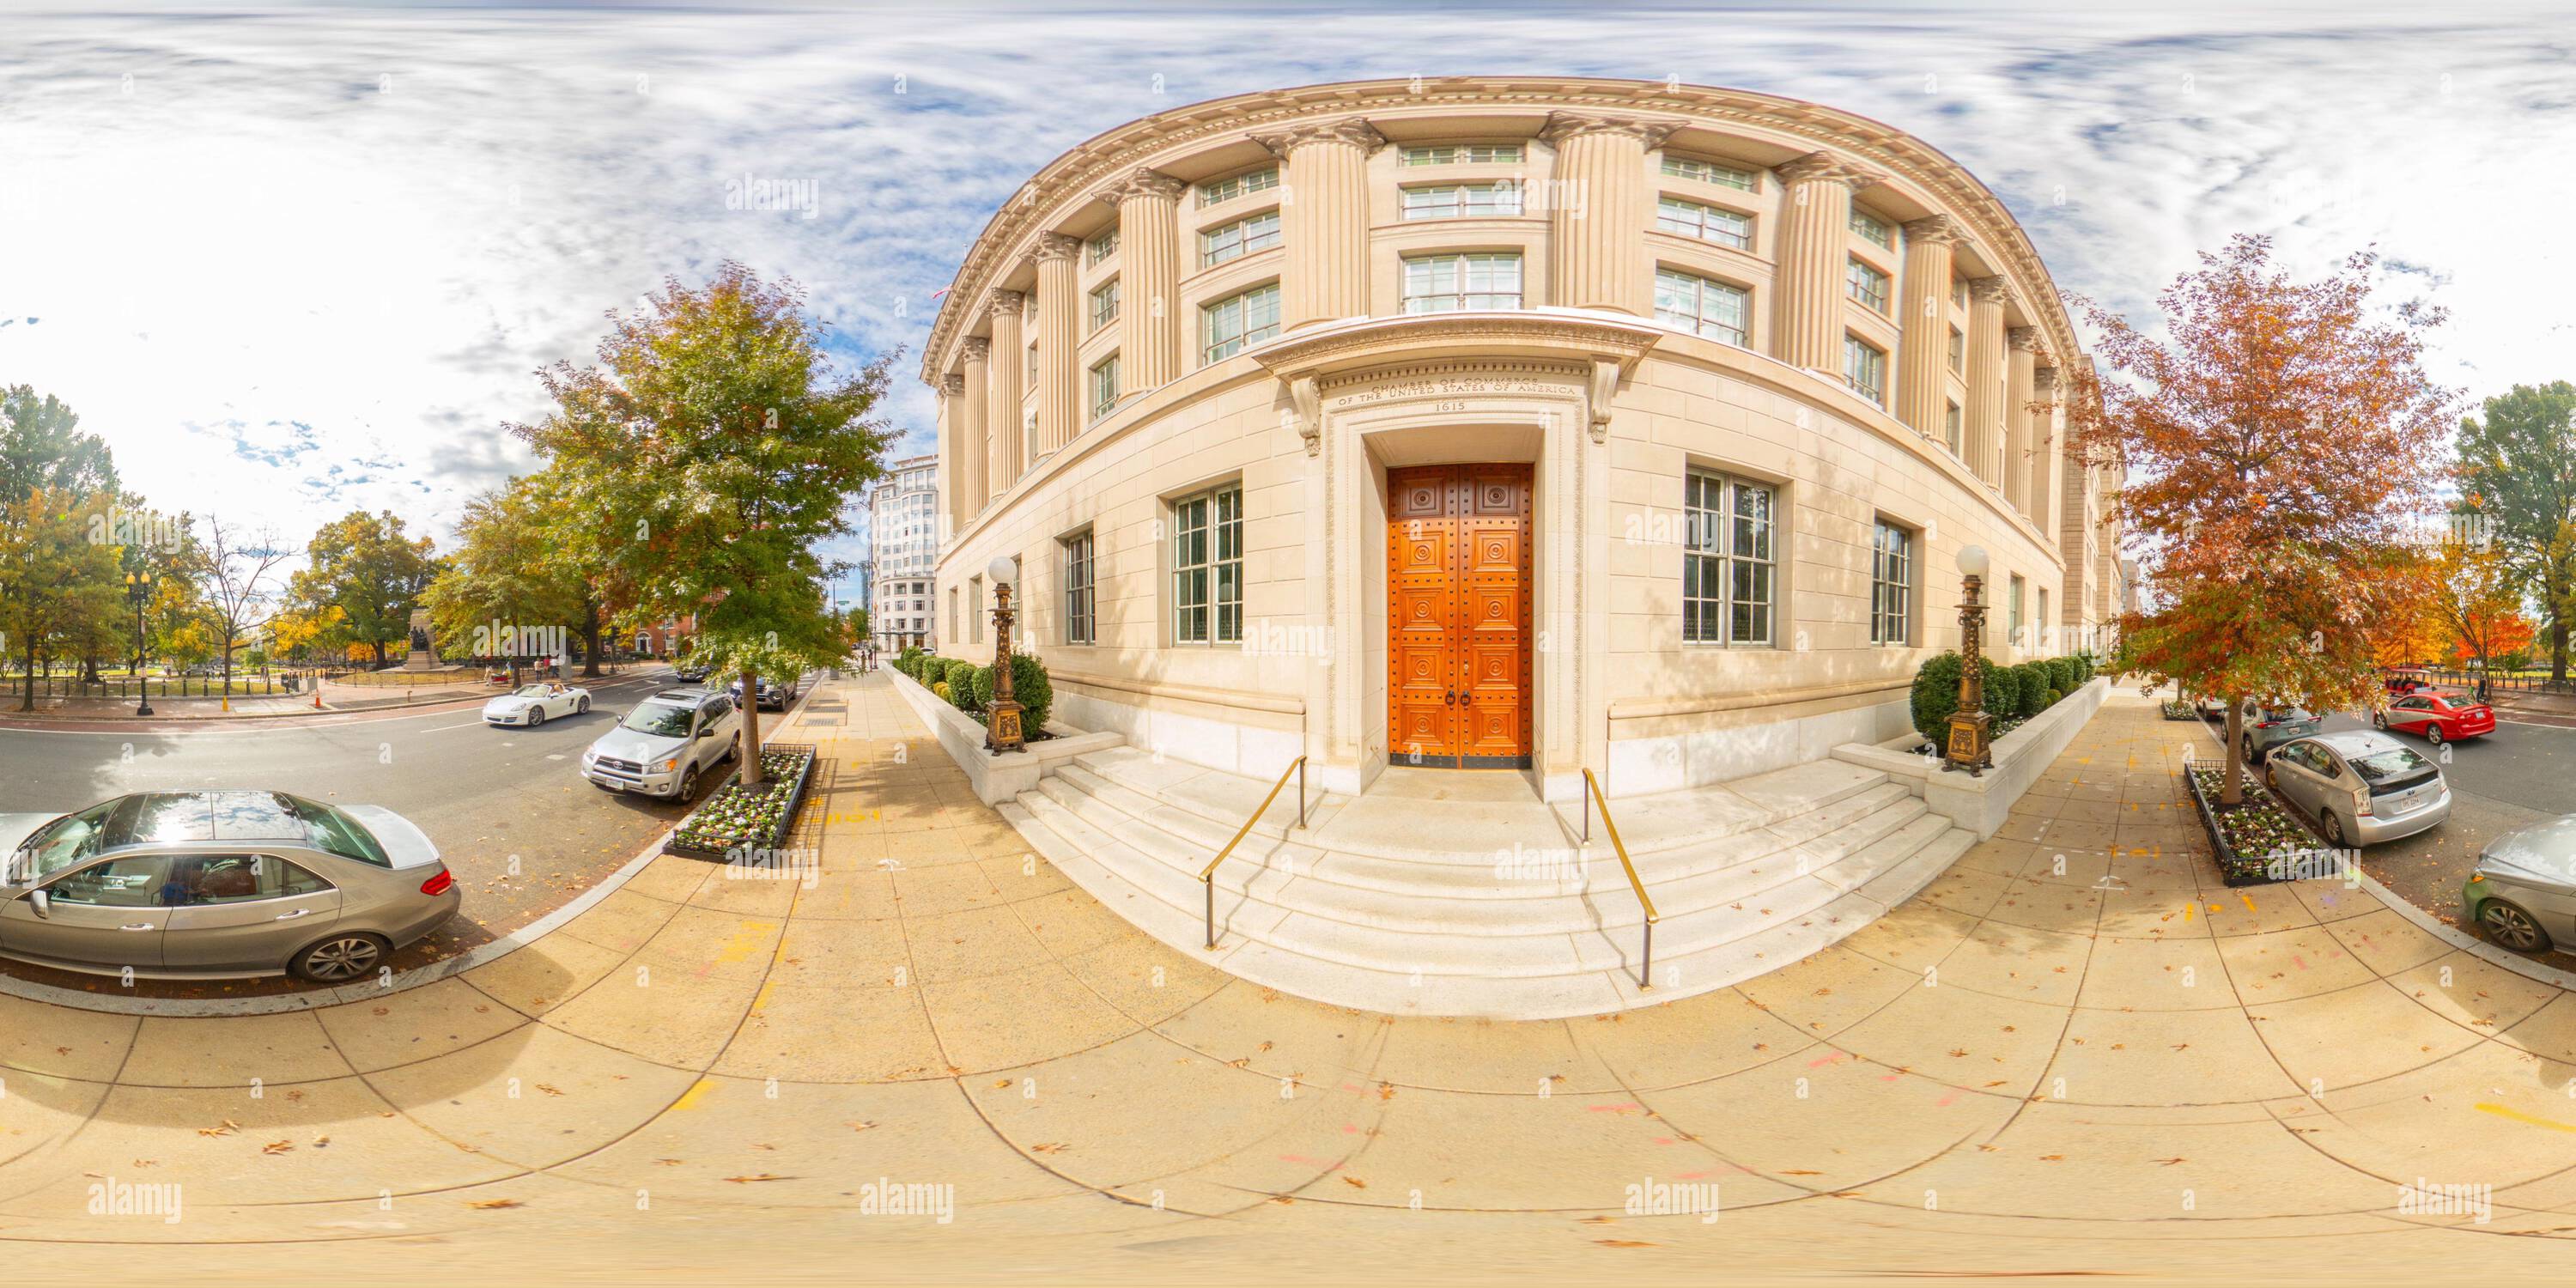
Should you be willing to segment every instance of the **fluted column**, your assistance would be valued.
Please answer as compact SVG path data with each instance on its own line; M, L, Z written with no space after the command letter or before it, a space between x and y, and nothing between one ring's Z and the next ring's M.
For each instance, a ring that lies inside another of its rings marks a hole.
M1606 309L1641 317L1652 316L1653 276L1642 232L1652 225L1652 203L1645 171L1645 156L1678 128L1678 123L1623 116L1560 112L1552 114L1539 136L1555 150L1552 180L1540 193L1524 194L1525 202L1545 201L1550 224L1549 305Z
M1901 421L1926 438L1941 439L1946 430L1947 302L1950 296L1954 246L1963 237L1956 223L1946 216L1937 215L1904 223L1905 245L1901 291L1901 341L1894 403Z
M1966 403L1964 407L1968 460L1977 477L1999 487L2003 477L2001 457L2004 443L2005 306L2010 294L2002 276L1988 276L1969 281L1971 300L1967 344Z
M964 519L960 470L963 417L963 377L947 373L940 381L937 398L937 435L939 447L938 492L942 499L939 509L943 524L934 549L943 549L948 538L961 527Z
M1082 240L1067 235L1043 233L1033 254L1037 272L1035 323L1040 362L1037 408L1039 437L1028 449L1030 461L1052 454L1079 433L1083 423L1079 362L1080 295L1078 261Z
M960 530L981 512L989 498L988 477L991 438L989 404L990 392L991 343L986 337L968 337L961 343L962 359L961 394L963 413L958 419L959 523Z
M2058 368L2044 365L2034 371L2034 400L2039 407L2031 415L2038 439L2033 475L2034 519L2043 532L2056 540L2064 510L2064 430L2060 422Z
M1022 379L1025 357L1021 328L1025 302L1021 292L995 289L988 296L992 351L988 369L987 433L988 455L986 499L1002 495L1016 482L1020 472L1022 424L1021 409Z
M1780 360L1799 368L1821 370L1841 377L1844 303L1849 252L1850 201L1853 191L1879 182L1881 174L1820 150L1774 168L1785 190L1778 239L1773 351Z
M1366 120L1353 118L1305 125L1278 135L1258 135L1254 138L1283 162L1289 199L1282 208L1285 259L1282 277L1283 331L1368 314L1368 206L1367 157L1386 141Z
M1148 392L1177 378L1181 372L1182 333L1178 289L1181 267L1177 208L1185 183L1141 166L1095 196L1118 208L1121 297L1121 384L1134 392Z
M2040 511L2033 484L2038 457L2031 405L2036 400L2035 375L2039 354L2039 331L2033 327L2014 327L2007 330L2008 372L2006 403L2007 446L2005 491L2009 502L2034 519Z

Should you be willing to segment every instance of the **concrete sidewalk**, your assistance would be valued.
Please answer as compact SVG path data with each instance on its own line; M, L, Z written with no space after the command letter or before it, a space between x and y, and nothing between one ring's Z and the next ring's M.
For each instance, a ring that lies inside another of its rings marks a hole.
M552 936L450 981L294 1016L189 1020L104 1016L0 997L0 1222L21 1275L272 1276L285 1239L300 1276L380 1270L387 1240L434 1247L441 1273L528 1277L723 1265L740 1277L869 1274L1123 1283L1321 1276L1338 1283L1585 1274L1846 1277L1994 1272L2124 1273L2163 1279L2568 1273L2576 1001L2427 934L2368 892L2326 883L2222 889L2176 774L2186 738L2132 692L2117 692L1993 838L1883 920L1804 962L1731 988L1609 1018L1516 1023L1399 1018L1310 1004L1239 982L1128 927L1024 848L878 676L827 682L778 738L816 743L827 760L786 865L754 873L666 857ZM115 1214L137 1184L182 1186L184 1218Z

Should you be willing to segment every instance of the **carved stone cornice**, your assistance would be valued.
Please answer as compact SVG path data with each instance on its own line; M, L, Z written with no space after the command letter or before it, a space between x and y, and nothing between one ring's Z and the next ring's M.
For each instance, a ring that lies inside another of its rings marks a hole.
M1936 214L1902 223L1901 227L1909 244L1920 243L1955 246L1968 241L1966 232L1957 221L1945 215Z
M1047 232L1040 234L1035 247L1023 258L1028 262L1034 263L1077 259L1084 244L1083 240L1064 233Z
M2038 328L2026 326L2008 327L2005 336L2008 350L2037 354L2045 352L2044 341Z
M1351 117L1298 125L1284 131L1251 135L1252 140L1282 160L1288 160L1293 149L1315 143L1336 143L1357 147L1370 154L1387 145L1388 140L1364 118Z
M1139 166L1114 180L1094 193L1094 199L1114 206L1135 197L1150 197L1177 202L1188 186L1185 182L1149 168Z
M1026 300L1023 292L996 288L988 293L987 300L989 313L996 318L1019 315L1025 311Z
M1973 302L2002 305L2009 305L2013 299L2009 281L2000 274L1968 279L1966 284Z
M1833 152L1819 150L1774 167L1775 172L1784 184L1812 182L1839 182L1854 190L1877 184L1887 178L1883 172L1850 160Z
M1525 358L1580 374L1589 401L1588 432L1595 443L1605 442L1613 394L1619 382L1666 333L1657 326L1605 317L1537 314L1515 311L1405 315L1338 322L1266 345L1252 356L1284 385L1310 456L1321 452L1321 385L1426 364L1491 364Z
M980 362L989 361L991 344L990 338L982 336L969 336L960 343L962 359L969 362ZM961 386L964 377L960 376Z
M1583 135L1609 133L1637 138L1646 150L1658 149L1670 135L1682 127L1687 122L1624 115L1566 111L1559 111L1550 114L1537 136L1540 140L1554 146L1561 146L1564 141Z
M961 398L965 391L965 377L960 373L951 373L943 376L938 390L943 397L952 398Z

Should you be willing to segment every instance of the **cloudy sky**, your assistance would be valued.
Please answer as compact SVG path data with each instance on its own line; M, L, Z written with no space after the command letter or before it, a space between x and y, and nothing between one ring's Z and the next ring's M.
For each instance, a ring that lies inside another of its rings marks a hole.
M2517 382L2576 377L2576 264L2561 226L2576 197L2576 15L2539 6L2161 5L2071 13L2015 5L1353 5L1025 6L958 12L945 5L561 8L470 5L223 10L139 0L116 16L19 12L0 25L0 380L59 394L113 444L126 477L158 505L269 523L293 543L350 507L391 508L446 542L464 498L534 463L498 426L540 411L534 368L591 355L605 310L628 305L667 274L694 280L725 257L798 279L848 362L904 347L890 412L910 451L929 450L933 400L912 375L938 292L996 203L1059 152L1104 129L1194 100L1299 83L1420 74L1554 73L1729 85L1826 102L1908 129L1966 164L2022 219L2062 286L2136 313L2162 282L2234 231L2269 232L2307 273L2373 242L2388 256L2392 294L2431 294L2454 313L2435 351L2437 377L2479 398ZM811 211L728 209L727 184L747 178L812 183Z

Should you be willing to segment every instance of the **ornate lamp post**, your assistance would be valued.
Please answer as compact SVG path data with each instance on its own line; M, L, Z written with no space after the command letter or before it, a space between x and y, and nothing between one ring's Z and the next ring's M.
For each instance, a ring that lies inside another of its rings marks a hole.
M135 610L136 677L138 682L138 705L135 715L146 718L154 713L148 702L148 680L143 673L146 656L144 626L144 614L151 595L152 574L147 568L126 574L125 581L128 597Z
M1961 550L1956 561L1964 579L1959 613L1963 667L1957 707L1950 719L1944 757L1943 771L1966 769L1974 778L1991 765L1991 714L1982 709L1981 634L1986 610L1980 599L1983 579L1989 569L1989 557L1982 547L1971 545Z
M995 753L1019 751L1025 747L1021 721L1022 709L1013 696L1010 639L1015 614L1011 606L1011 593L1018 572L1016 561L1007 555L997 555L988 565L986 572L995 589L996 668L995 695L989 715L987 749Z

